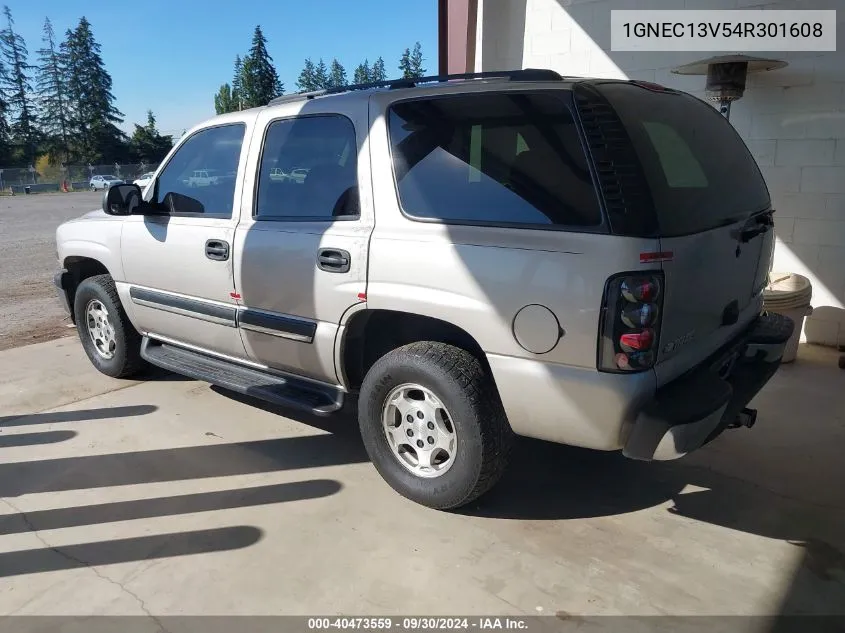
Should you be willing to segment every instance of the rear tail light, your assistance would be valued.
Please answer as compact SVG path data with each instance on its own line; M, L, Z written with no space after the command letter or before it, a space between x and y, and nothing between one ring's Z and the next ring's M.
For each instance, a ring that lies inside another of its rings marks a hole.
M627 273L611 277L607 283L602 307L598 356L598 369L605 372L628 373L646 370L654 365L657 354L664 288L662 271Z
M629 353L634 352L650 351L652 349L654 340L654 334L653 330L645 330L638 332L621 334L619 338L619 342L623 352Z

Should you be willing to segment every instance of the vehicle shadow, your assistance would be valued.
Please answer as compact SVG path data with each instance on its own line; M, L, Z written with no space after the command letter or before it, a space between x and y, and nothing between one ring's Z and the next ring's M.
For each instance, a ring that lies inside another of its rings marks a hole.
M619 452L599 452L525 438L516 438L509 467L499 484L491 491L466 507L457 510L456 514L500 520L566 520L620 515L666 505L667 514L789 543L800 550L798 564L780 615L840 615L845 607L845 506L831 507L806 501L799 488L793 497L718 471L714 461L700 458L696 462L684 461L644 463L628 459ZM334 446L357 446L365 459L358 432L353 403L349 403L342 413L324 417L311 416L214 388L219 394L331 433L336 438ZM766 444L733 445L737 457L753 463L758 456L750 453L767 451ZM716 442L731 442L729 435Z
M362 445L347 438L326 433L317 435L127 452L0 464L0 497L13 497L34 493L97 488L146 483L189 480L237 475L265 473L365 462L367 457Z
M342 486L338 481L327 479L313 479L275 484L198 493L52 509L27 511L25 515L21 513L0 515L0 536L37 531L51 530L135 520L268 505L330 496L340 491Z
M0 577L4 577L139 561L241 549L256 544L264 535L258 527L241 525L229 527L93 542L62 546L58 548L43 548L0 553Z
M69 411L51 412L6 416L0 416L0 427L10 427L69 422L129 417L145 415L155 412L159 407L153 405L133 405L129 406L104 407L93 409L84 409Z
M32 446L63 442L71 439L78 434L73 431L63 430L38 433L27 433L0 435L0 449L6 448Z
M492 491L460 510L461 514L501 519L526 520L554 520L577 519L620 514L651 507L664 503L680 492L687 482L659 464L639 462L628 459L617 452L600 452L525 438L516 438L509 465L502 479Z
M617 515L670 504L665 511L671 515L788 543L795 547L797 563L778 613L782 616L827 615L845 616L845 506L831 507L807 502L800 494L794 498L710 469L705 458L694 465L682 462L646 463L632 461L617 453L601 453L525 439L517 441L511 465L498 486L473 504L460 510L460 514L500 519L535 520L562 520ZM777 621L771 631L794 630L789 622ZM796 621L791 624L811 625L806 621Z

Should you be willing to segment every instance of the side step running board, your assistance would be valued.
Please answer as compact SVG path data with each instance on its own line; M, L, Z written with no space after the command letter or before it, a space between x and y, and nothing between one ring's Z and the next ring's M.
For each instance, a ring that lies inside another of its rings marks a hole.
M291 377L284 377L240 365L236 363L144 337L141 349L141 356L150 363L161 368L272 403L304 410L317 415L327 415L342 409L345 393L329 386L322 387L316 384Z

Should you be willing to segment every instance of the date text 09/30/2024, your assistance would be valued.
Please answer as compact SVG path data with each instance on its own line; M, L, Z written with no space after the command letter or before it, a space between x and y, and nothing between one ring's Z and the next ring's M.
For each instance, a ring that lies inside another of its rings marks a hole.
M325 630L360 630L383 631L400 630L411 631L434 630L528 630L527 620L521 618L503 617L404 617L397 618L383 617L316 617L308 619L307 628L314 631Z

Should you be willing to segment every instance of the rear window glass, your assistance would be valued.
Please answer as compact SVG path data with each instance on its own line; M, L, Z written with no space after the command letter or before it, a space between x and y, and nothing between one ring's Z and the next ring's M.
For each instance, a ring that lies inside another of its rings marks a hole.
M561 97L553 94L509 92L495 94L485 93L416 100L393 105L389 112L389 124L395 174L402 208L409 216L459 224L584 227L600 225L602 221L595 190L572 115Z
M627 84L604 84L602 91L616 111L631 138L651 189L661 235L676 236L700 232L742 219L771 205L768 189L757 165L744 143L731 125L711 106L689 95L660 93Z

